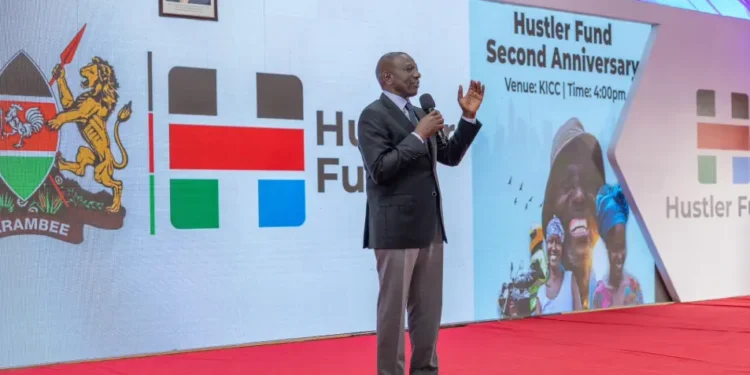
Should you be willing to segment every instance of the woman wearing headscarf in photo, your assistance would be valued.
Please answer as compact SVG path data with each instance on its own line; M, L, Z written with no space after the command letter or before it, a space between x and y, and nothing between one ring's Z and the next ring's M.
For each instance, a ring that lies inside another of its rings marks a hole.
M542 225L532 226L530 233L530 251L531 255L530 264L530 270L536 277L535 281L529 289L530 297L530 305L529 314L533 314L536 310L537 302L538 300L536 296L540 287L546 283L548 272L548 266L547 255L544 249L544 242L545 242Z
M537 293L537 299L535 315L540 315L567 312L581 309L581 299L576 279L573 272L565 270L563 266L563 246L565 234L561 221L557 216L554 216L547 225L546 236L546 243L548 263L548 275L546 283L540 287Z
M599 191L596 201L598 229L606 247L609 260L609 272L605 275L603 280L598 281L593 296L592 308L605 308L617 306L629 306L643 304L642 291L638 280L624 270L624 266L627 254L626 239L626 226L629 214L629 207L620 185L604 185Z

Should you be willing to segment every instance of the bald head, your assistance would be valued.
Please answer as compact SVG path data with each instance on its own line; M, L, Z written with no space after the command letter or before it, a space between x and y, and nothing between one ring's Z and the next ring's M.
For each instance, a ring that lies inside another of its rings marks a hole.
M384 79L383 74L387 72L393 72L394 61L397 57L402 56L408 56L405 52L390 52L381 56L377 63L376 70L376 77L382 88Z
M383 55L378 61L376 68L376 77L382 89L401 96L405 98L408 98L416 95L418 91L420 74L414 61L406 52L390 52Z

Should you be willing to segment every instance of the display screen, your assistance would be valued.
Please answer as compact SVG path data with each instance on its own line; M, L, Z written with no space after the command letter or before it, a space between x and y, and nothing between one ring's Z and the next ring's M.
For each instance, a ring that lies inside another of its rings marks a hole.
M750 0L638 0L640 1L658 4L673 7L686 9L725 16L746 19L750 19Z

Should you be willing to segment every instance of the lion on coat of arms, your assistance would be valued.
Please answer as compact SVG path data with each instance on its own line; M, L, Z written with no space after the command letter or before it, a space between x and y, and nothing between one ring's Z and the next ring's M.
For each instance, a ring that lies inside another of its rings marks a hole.
M79 70L82 78L81 87L86 91L74 98L65 76L65 69L59 64L54 67L52 75L57 79L59 95L63 110L47 123L51 130L59 130L65 123L75 123L83 139L87 145L79 147L75 161L65 160L58 152L57 163L61 171L68 171L83 177L87 166L94 166L94 180L104 186L112 190L113 198L112 205L106 208L107 212L115 213L120 211L123 188L123 182L114 178L114 169L124 169L128 163L128 156L119 136L119 124L128 121L132 113L132 102L129 102L119 110L114 127L114 138L123 159L118 163L114 158L107 129L107 121L117 105L119 85L113 68L107 61L95 56L90 63Z

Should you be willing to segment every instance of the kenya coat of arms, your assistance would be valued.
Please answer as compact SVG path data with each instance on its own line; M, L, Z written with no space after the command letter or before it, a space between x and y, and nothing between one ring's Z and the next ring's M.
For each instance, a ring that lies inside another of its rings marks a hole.
M132 112L131 103L127 103L114 114L118 101L118 84L114 68L105 60L95 57L79 71L82 92L75 96L70 86L65 66L71 62L84 31L85 25L61 55L61 62L52 69L52 79L48 81L35 62L23 51L18 52L0 71L0 237L29 234L42 235L77 244L83 242L83 227L87 225L103 229L120 229L123 225L126 210L122 205L123 183L115 178L115 171L127 167L128 157L119 135L119 126L129 120ZM69 159L60 153L61 142L79 142L78 152ZM68 126L76 126L80 138L61 140L59 129ZM108 122L114 113L113 133L120 161L112 150ZM82 186L98 186L98 189L85 190ZM59 103L53 91L56 85Z

